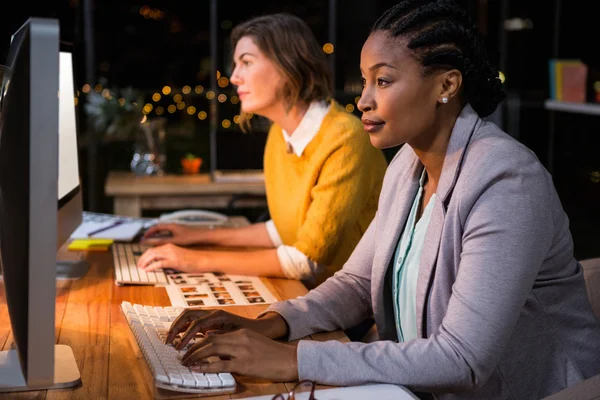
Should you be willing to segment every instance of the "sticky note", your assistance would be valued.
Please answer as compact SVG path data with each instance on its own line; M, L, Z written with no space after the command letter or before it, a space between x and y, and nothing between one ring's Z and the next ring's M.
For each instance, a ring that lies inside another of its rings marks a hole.
M114 240L110 239L77 239L68 244L68 251L107 251Z

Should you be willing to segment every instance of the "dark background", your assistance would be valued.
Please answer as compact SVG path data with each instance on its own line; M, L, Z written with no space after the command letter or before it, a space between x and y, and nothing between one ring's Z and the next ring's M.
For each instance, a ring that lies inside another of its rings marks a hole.
M558 19L555 13L558 0L543 1L523 0L463 0L462 4L468 8L485 40L490 57L505 74L508 98L493 118L506 131L532 149L551 172L564 207L569 216L578 258L600 255L600 184L593 177L600 172L600 116L548 112L543 105L549 94L548 60L553 57L582 59L592 70L600 68L595 1L586 0L560 1ZM12 10L0 13L0 64L6 59L11 35L31 16L58 18L61 26L61 40L70 45L74 53L77 88L100 82L111 88L133 87L143 92L148 100L166 84L175 91L185 86L202 85L206 90L197 96L193 93L184 99L198 111L209 110L205 94L210 86L210 62L209 1L158 1L112 0L92 1L94 60L92 82L87 82L82 0L63 0L31 4L23 2ZM359 58L360 50L372 24L381 13L396 2L388 0L336 0L335 52L330 56L335 72L335 96L340 103L354 105L360 90ZM298 15L309 23L320 43L328 43L331 20L328 0L291 0L241 2L233 0L218 0L218 70L228 77L230 56L229 33L235 24L259 14L284 11ZM104 196L102 190L107 172L112 169L129 169L132 142L98 140L97 163L92 184L96 190L90 191L88 156L89 131L81 106L86 100L82 93L79 106L81 159L85 207L94 211L112 212L112 201ZM178 160L184 153L193 152L204 157L203 172L209 169L208 136L210 119L201 120L181 110L168 115L167 172L179 172ZM261 168L265 123L256 118L252 134L242 134L235 122L228 128L219 127L217 145L217 164L220 169ZM230 102L236 91L229 85L220 91L228 96L218 107L219 126L224 119L232 121L240 106ZM505 30L505 22L516 18L528 22L528 28L520 30ZM555 135L551 140L550 133L553 128ZM89 193L97 193L92 200Z

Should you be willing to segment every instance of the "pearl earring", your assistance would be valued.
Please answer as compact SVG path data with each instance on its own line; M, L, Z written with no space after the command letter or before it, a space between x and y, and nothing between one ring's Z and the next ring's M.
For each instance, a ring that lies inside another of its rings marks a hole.
M447 97L443 97L442 100L443 103L448 103L448 98Z

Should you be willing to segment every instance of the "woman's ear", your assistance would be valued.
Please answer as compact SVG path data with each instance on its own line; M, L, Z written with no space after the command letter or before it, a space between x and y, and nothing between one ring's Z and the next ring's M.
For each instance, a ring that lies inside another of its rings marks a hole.
M453 70L446 71L440 75L440 86L441 90L439 96L439 102L446 104L451 100L459 95L462 85L462 73L456 69L451 69Z

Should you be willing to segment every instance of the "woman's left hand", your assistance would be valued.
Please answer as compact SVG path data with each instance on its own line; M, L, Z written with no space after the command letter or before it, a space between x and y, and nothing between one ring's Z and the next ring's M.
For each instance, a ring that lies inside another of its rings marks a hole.
M182 364L202 373L213 373L228 372L275 381L286 382L298 380L297 349L296 344L285 343L272 340L254 331L246 329L241 329L233 332L218 334L211 334L192 346L182 358ZM206 362L207 358L214 356L225 358L218 361Z
M161 268L169 268L184 272L200 272L202 266L207 264L206 257L202 255L202 252L183 248L172 244L167 244L146 250L140 257L137 263L137 267L146 271L150 271Z

